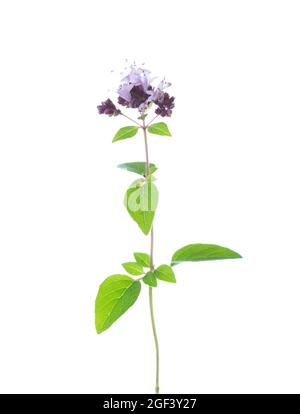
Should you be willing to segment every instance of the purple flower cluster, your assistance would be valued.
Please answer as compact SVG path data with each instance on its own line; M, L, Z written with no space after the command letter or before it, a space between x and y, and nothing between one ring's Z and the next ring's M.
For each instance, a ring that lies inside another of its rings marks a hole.
M151 84L154 79L150 77L150 72L144 68L136 67L136 65L132 65L125 77L121 80L121 84L118 89L118 103L123 106L129 108L137 108L141 114L145 114L152 104L156 105L155 113L163 117L170 117L172 114L172 110L175 106L174 102L175 98L164 91L164 89L172 85L164 80L156 87L152 86ZM106 114L110 116L122 114L121 112L109 98L107 100L97 107L100 114Z
M115 116L120 114L122 112L118 109L117 109L113 102L109 99L107 99L107 100L101 103L101 105L97 106L97 107L99 114L105 114L109 116Z
M163 117L172 115L172 109L173 109L175 105L174 103L175 97L170 97L169 93L163 92L165 93L162 92L159 98L158 98L153 102L158 106L155 112L155 113Z

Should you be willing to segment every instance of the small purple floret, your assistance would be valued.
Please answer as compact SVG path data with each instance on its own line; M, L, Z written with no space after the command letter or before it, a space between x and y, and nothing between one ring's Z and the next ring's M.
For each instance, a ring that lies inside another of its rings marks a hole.
M109 116L116 116L120 114L121 112L121 111L117 109L114 103L108 98L107 100L101 103L101 105L97 106L97 107L99 114L105 114Z
M175 98L174 96L170 97L168 93L164 92L162 92L154 102L158 107L155 111L155 113L163 117L167 117L166 116L170 117L172 114L172 110L175 106L174 102Z

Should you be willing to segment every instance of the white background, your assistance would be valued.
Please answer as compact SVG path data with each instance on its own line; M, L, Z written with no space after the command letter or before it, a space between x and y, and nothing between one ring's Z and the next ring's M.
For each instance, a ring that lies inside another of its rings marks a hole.
M155 263L168 263L174 251L185 244L197 242L222 244L242 253L243 260L183 264L176 267L177 285L161 283L154 293L156 317L161 349L161 392L168 393L275 393L299 392L300 348L299 184L300 34L300 6L298 1L115 1L1 1L0 12L0 107L1 121L0 178L1 182L0 229L1 280L0 291L0 392L16 393L151 393L154 388L154 346L151 331L146 287L136 304L109 330L97 337L94 328L94 300L99 285L106 276L123 271L120 264L131 259L132 251L148 251L149 240L140 232L123 207L123 192L136 176L115 168L120 162L145 160L142 136L111 145L111 139L118 128L127 124L126 119L98 116L96 107L118 84L118 78L109 74L112 69L121 71L125 60L143 62L159 77L165 77L173 83L170 92L176 96L174 115L168 122L173 138L150 136L150 158L159 168L157 173L160 201L155 222Z

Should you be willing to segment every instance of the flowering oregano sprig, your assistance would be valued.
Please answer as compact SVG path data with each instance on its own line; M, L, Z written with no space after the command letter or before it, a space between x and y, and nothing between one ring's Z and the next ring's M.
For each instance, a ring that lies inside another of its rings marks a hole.
M175 106L174 102L175 98L170 96L164 90L172 84L163 80L155 87L151 84L155 78L151 78L149 71L132 65L128 73L121 79L121 83L118 89L118 104L127 108L133 108L138 109L141 114L145 114L152 104L156 105L155 113L164 117L166 116L170 117L172 114L172 110ZM117 108L115 104L109 98L97 107L100 114L105 114L109 116L115 116L121 114L121 110Z
M104 101L97 107L99 114L104 114L111 117L121 115L131 120L134 125L126 126L118 130L113 139L114 142L134 137L140 129L143 133L145 148L145 161L127 162L118 167L137 174L141 177L130 185L125 194L125 206L129 214L145 235L150 234L150 244L149 253L137 252L133 254L134 260L126 262L122 264L126 274L114 274L105 279L99 287L95 305L95 324L97 333L101 333L107 329L134 304L138 297L143 283L149 286L149 300L151 321L156 353L156 369L155 392L159 394L159 346L154 317L153 300L153 288L157 287L160 281L175 283L176 280L173 267L177 264L188 261L198 261L240 258L239 254L232 250L218 245L197 243L185 245L173 254L170 264L154 265L154 236L153 223L158 203L158 192L154 177L157 167L149 161L148 139L147 132L163 136L171 136L168 126L165 122L153 122L158 117L170 117L173 112L175 98L164 90L172 85L164 80L155 85L150 71L132 64L123 77L117 90L117 104L124 108L133 108L137 110L137 119L131 118L109 98ZM146 118L153 111L154 118L146 124Z

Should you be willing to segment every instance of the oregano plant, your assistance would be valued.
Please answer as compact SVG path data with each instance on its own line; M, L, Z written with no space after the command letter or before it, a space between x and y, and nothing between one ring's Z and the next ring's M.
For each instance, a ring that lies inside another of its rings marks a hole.
M158 338L154 319L153 290L159 288L159 284L164 282L177 283L173 266L186 262L192 262L241 258L240 254L228 248L213 244L198 243L185 245L174 252L170 262L164 263L158 265L154 264L154 228L153 224L158 203L158 192L155 175L157 167L149 161L148 134L154 134L164 137L170 137L171 133L166 123L156 118L166 118L171 116L173 111L175 98L164 91L172 85L164 79L155 87L150 72L143 67L139 67L134 64L125 69L117 92L119 108L110 98L103 102L97 107L99 114L105 114L110 117L123 116L132 123L121 128L114 135L112 142L133 138L140 139L139 132L144 142L145 150L144 161L132 161L121 164L117 167L140 176L131 183L125 192L124 203L129 215L144 235L149 237L149 252L134 252L128 262L122 263L123 272L109 276L102 282L99 288L95 304L95 324L98 335L105 331L125 313L137 300L143 284L148 289L150 314L156 355L155 393L159 393L159 364L160 360ZM129 116L127 111L132 109L136 111L136 117Z

